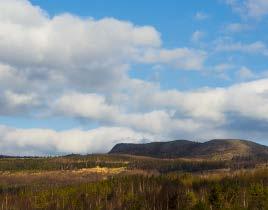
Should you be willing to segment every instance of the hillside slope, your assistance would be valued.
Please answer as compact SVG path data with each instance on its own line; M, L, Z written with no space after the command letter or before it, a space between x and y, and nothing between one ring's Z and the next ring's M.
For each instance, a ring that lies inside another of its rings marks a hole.
M263 145L258 144L250 141L234 139L216 139L202 143L185 140L179 140L168 142L155 142L144 144L123 144L125 143L115 145L109 153L112 154L124 154L144 156L158 157L163 158L202 158L225 159L231 159L237 156L251 156L253 157L268 156L268 147Z

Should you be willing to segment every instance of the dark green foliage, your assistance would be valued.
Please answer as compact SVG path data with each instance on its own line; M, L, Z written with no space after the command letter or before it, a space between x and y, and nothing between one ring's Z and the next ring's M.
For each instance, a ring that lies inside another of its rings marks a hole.
M251 199L250 200L249 205L252 210L258 209L259 210L264 210L268 209L268 189L266 185L267 184L263 185L263 183L253 183L250 188L250 195Z
M193 210L209 210L210 209L208 205L204 202L200 201L198 201L194 206L192 209Z
M214 184L216 185L212 187L209 197L209 201L212 206L213 209L222 209L224 204L224 200L223 193L220 186L218 185L220 184Z

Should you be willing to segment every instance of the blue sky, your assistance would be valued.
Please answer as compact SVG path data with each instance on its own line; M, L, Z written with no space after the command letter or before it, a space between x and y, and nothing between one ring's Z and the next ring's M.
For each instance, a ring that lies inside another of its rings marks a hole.
M245 138L267 145L268 131L268 64L267 29L268 3L263 0L208 0L204 1L184 0L155 1L91 0L72 1L68 0L3 0L0 4L0 22L2 30L0 34L0 104L2 108L0 113L0 144L8 154L46 154L106 152L117 142L139 142L146 138L150 141L182 139L198 140L202 141L215 138Z

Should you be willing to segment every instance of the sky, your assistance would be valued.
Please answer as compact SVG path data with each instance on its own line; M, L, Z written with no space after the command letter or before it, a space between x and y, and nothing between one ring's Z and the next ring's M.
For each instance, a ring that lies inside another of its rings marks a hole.
M73 153L87 154L108 152L116 143L129 142L135 143L181 139L201 141L220 138L245 139L268 145L268 36L268 0L206 0L202 1L190 0L145 1L103 0L0 0L0 153L8 155L57 155Z

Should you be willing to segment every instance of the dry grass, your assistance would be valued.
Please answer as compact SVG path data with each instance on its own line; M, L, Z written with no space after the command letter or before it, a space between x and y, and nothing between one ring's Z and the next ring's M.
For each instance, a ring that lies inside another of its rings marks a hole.
M127 170L125 169L127 168L122 167L118 168L114 168L100 167L96 167L94 168L86 168L78 170L72 171L74 173L83 174L92 173L103 174L107 175L108 174L112 175L121 173Z
M15 185L28 185L35 184L40 185L38 184L60 185L78 183L82 183L93 182L105 179L109 176L116 175L122 173L127 170L124 168L103 168L97 167L95 168L86 169L59 171L46 171L32 172L28 171L20 172L4 172L0 173L0 185L4 186Z

